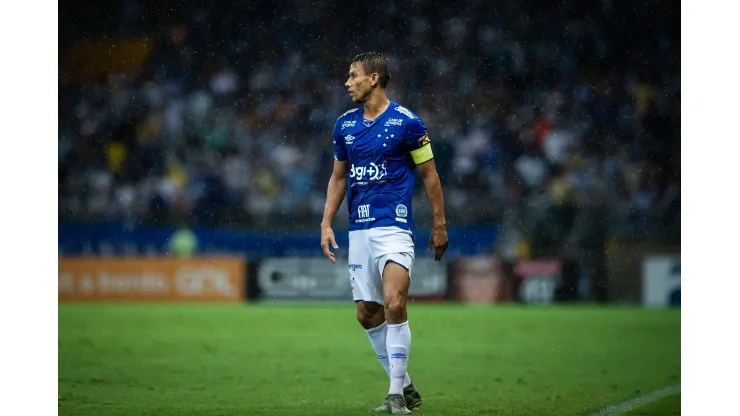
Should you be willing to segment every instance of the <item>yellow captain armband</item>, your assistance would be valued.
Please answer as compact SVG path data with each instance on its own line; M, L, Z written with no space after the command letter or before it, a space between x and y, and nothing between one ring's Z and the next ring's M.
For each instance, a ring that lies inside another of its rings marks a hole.
M433 154L430 142L428 136L425 136L421 141L421 147L410 152L410 154L415 164L420 164L430 160L433 158Z

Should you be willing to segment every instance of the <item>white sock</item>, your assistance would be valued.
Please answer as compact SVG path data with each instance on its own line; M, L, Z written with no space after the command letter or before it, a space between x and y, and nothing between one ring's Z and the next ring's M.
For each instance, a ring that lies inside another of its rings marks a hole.
M388 375L390 376L390 364L386 348L387 326L386 322L383 322L382 324L374 328L368 329L366 330L372 346L376 354L378 359ZM403 388L404 388L411 384L411 380L407 372L404 377Z
M389 394L402 394L405 380L407 376L407 363L411 340L411 336L408 321L400 324L387 324L386 346L386 350L389 356L390 368L389 374L390 378L390 385Z

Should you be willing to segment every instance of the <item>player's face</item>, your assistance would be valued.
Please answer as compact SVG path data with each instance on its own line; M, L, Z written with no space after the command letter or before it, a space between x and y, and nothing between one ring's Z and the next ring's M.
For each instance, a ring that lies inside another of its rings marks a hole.
M344 86L347 87L351 98L355 103L363 103L368 100L371 92L372 92L371 77L366 74L361 63L354 63L350 66L349 77Z

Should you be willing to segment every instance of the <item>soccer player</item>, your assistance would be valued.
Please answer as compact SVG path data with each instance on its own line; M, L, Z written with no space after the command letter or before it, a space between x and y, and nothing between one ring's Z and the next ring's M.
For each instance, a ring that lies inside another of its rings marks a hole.
M331 248L338 249L331 223L342 201L347 193L349 213L349 276L359 322L365 329L377 356L390 378L389 392L383 405L371 411L398 414L410 414L410 410L421 405L421 397L412 383L407 372L411 335L407 318L406 303L414 258L414 218L412 210L412 195L415 179L414 167L419 170L433 213L433 227L428 247L438 262L447 249L448 243L441 186L434 162L430 141L424 124L414 113L387 98L386 89L390 76L388 59L376 51L357 55L351 62L348 79L345 84L352 100L361 106L346 112L338 118L333 133L335 159L332 176L329 182L323 220L321 224L321 245L324 253L333 264L336 260Z

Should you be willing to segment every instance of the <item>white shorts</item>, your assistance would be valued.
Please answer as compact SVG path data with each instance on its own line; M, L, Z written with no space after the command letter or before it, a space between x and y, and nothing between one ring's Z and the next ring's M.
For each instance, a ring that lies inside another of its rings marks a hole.
M385 266L388 262L395 262L408 270L410 276L414 261L414 245L411 232L397 227L389 226L349 232L349 254L348 259L350 280L354 301L361 300L383 304L383 294L382 277Z

